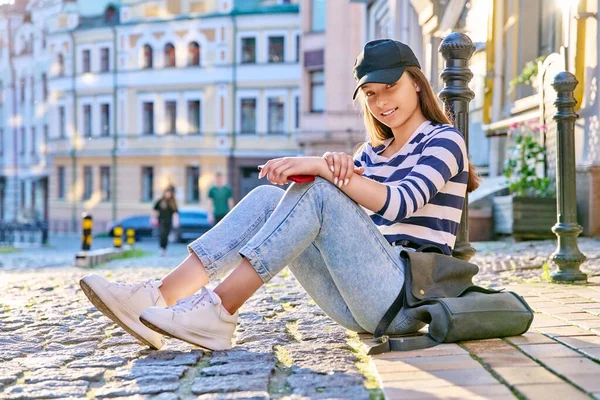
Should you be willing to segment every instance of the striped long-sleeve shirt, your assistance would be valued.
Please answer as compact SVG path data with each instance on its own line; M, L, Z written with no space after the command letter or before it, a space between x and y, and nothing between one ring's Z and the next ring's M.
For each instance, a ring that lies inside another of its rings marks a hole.
M450 254L455 243L462 212L467 185L469 168L466 145L462 134L451 126L427 121L420 125L402 148L393 155L386 157L381 155L394 138L387 139L381 146L373 147L368 143L364 146L362 152L355 157L354 165L365 167L364 176L386 185L387 189L387 199L382 209L374 211L365 209L386 239L391 243L401 240L408 240L418 245L433 244L441 248L446 254Z

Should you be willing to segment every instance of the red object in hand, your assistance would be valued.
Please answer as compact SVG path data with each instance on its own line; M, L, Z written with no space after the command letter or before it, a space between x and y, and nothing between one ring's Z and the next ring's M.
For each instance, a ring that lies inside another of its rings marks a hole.
M311 182L315 180L315 177L311 175L292 175L287 178L290 181L298 183L306 183ZM258 170L262 170L263 165L258 166Z

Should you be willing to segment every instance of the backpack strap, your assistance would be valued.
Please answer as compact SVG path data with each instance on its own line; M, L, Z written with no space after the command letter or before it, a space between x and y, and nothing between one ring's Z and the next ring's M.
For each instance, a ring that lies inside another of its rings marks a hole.
M375 344L369 348L368 355L375 355L393 351L407 351L425 349L441 344L434 339L428 334L424 335L415 335L403 337L390 338L387 336L383 336L376 339L376 344Z
M387 311L373 333L374 338L377 339L384 337L385 333L393 320L399 312L403 305L404 301L406 282L402 286L402 288L399 294Z

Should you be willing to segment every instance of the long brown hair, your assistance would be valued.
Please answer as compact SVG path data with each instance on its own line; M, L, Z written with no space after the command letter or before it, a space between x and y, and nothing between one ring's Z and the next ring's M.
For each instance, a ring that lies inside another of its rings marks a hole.
M445 113L438 101L431 85L421 70L416 67L410 66L406 68L405 72L409 74L416 84L421 90L418 92L419 106L425 118L432 122L443 124L452 124L451 117ZM379 121L372 115L367 106L366 98L361 90L357 97L362 105L363 116L368 138L371 145L375 147L383 143L385 140L393 137L392 129ZM480 185L480 178L476 171L474 166L469 160L469 175L467 185L467 192L472 192ZM361 150L363 146L359 146L357 152Z
M171 210L177 210L177 204L175 198L175 187L171 185L164 190L163 195L161 199L162 204L167 204ZM171 192L171 196L168 200L165 196L166 192Z

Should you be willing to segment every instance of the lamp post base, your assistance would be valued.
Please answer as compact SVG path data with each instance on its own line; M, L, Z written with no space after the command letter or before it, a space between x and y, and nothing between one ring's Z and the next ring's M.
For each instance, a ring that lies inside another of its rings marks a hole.
M583 284L587 283L587 275L578 270L573 271L559 271L553 272L550 276L551 280L556 283L564 283Z

